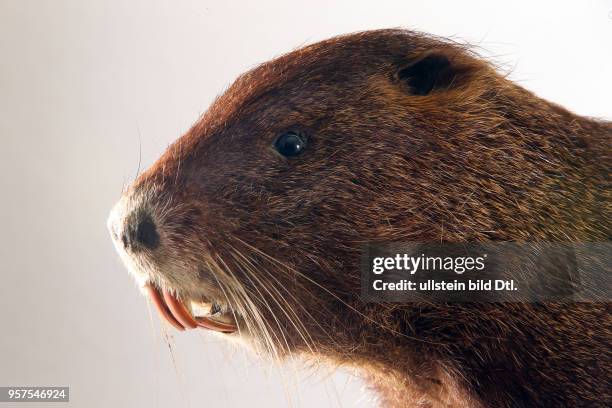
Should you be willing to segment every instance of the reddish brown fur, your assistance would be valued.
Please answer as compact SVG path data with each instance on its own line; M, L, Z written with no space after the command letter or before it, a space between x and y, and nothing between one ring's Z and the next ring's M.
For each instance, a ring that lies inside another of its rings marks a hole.
M313 351L340 364L362 367L386 406L484 406L488 407L559 406L610 406L611 324L609 304L365 304L358 298L360 247L365 242L406 241L607 241L610 236L610 123L579 117L514 84L463 46L409 31L381 30L339 37L308 46L264 64L240 77L210 108L200 121L137 180L130 193L154 189L158 201L171 198L185 209L175 221L178 246L209 292L197 293L161 270L162 280L185 297L213 297L214 287L236 283L211 281L211 263L232 271L249 294L268 327L279 336L272 339L283 353ZM453 69L454 81L423 96L416 96L397 76L398 69L431 53L447 56ZM311 142L303 155L287 160L271 148L276 137L290 128L307 132ZM241 316L243 326L261 343L263 329ZM249 308L233 305L239 312L249 314Z

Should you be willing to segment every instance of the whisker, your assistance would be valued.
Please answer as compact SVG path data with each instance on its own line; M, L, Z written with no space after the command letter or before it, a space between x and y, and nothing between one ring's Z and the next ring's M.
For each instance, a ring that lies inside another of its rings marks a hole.
M234 256L235 260L244 267L244 270L247 275L251 275L268 294L272 300L276 303L292 325L293 325L298 333L313 353L314 351L309 343L313 343L312 339L309 334L307 334L311 341L307 340L303 334L302 330L308 333L304 325L299 320L299 318L292 307L274 286L270 284L270 288L266 287L252 270ZM274 290L278 296L285 304L300 324L301 328L296 324L294 320L287 312L287 311L275 296L271 293L269 289ZM280 323L274 314L272 308L268 307L269 310L276 322L282 334L283 331ZM290 350L289 344L287 343L288 350ZM250 277L246 277L253 283Z
M281 309L291 323L295 328L306 344L310 351L314 353L315 350L313 350L314 342L307 329L301 321L300 318L293 307L280 292L276 286L270 282L270 289L274 291L278 297L290 311L294 318L288 315L287 312L274 296L269 291L254 272L256 268L245 256L236 251L235 254L241 257L243 261L236 259L236 261L244 266L246 271L252 274L253 276L268 293ZM265 268L258 268L257 272L264 272L277 283L279 287L285 290L296 302L312 320L322 328L322 327L303 305L298 301L292 293L288 290ZM309 340L306 339L303 333L304 331ZM297 327L296 322L297 321L300 327ZM246 266L243 262L248 263Z
M138 124L137 125L137 130L139 145L139 149L138 164L136 174L134 178L135 179L137 179L140 174L141 169L142 157L142 138L140 128Z
M213 260L218 269L216 270L225 272L227 276L231 275L231 280L236 283L235 288L239 290L244 301L245 302L236 302L236 306L243 309L243 316L245 320L250 318L254 319L251 331L254 332L255 325L257 328L258 326L264 340L264 344L268 349L268 351L278 359L280 358L276 347L276 343L272 340L267 324L264 320L253 302L246 292L243 286L228 267L222 259L218 257L219 262L223 264L225 268L222 268ZM249 314L244 308L247 307L251 310ZM228 290L233 290L233 287L228 286Z
M275 321L283 338L285 344L288 350L292 349L291 348L288 342L281 325L269 303L266 301L265 297L251 278L250 274L246 268L244 268L245 276L253 286L256 291L259 293L260 299L265 305L269 311L272 317ZM261 285L264 290L270 295L272 299L274 299L268 289ZM253 278L257 279L254 275Z
M359 316L385 330L396 335L420 342L437 345L444 345L441 343L435 342L411 336L396 331L382 323L378 322L370 317L365 315L342 299L337 295L314 280L306 275L287 265L259 249L249 244L237 237L234 237L252 250L255 251L271 261L276 263L281 266L312 283L333 297Z

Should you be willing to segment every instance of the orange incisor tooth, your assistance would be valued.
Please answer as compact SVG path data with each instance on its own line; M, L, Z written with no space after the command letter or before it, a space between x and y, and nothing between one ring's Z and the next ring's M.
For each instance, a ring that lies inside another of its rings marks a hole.
M196 319L198 324L201 327L212 330L227 333L232 333L238 329L235 325L217 321L206 317L200 317Z
M185 330L185 327L179 323L168 308L157 288L151 284L147 284L144 286L148 293L150 298L158 311L160 315L164 317L167 322L177 329L181 331Z
M164 289L163 291L163 295L165 302L175 318L186 328L196 328L198 324L193 318L189 310L174 296L171 293Z

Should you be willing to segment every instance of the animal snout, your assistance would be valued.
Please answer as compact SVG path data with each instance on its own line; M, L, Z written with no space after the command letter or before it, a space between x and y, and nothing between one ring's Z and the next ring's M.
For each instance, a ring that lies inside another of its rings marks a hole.
M139 211L128 215L122 224L123 228L119 227L120 231L117 231L114 226L112 227L114 238L121 243L125 250L134 251L145 249L153 250L160 244L160 238L156 224L150 215L144 212Z

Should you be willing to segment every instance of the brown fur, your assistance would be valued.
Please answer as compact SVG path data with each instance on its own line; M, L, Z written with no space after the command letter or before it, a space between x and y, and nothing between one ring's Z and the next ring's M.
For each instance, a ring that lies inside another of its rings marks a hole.
M236 311L243 332L251 335L253 342L281 357L289 353L312 353L365 372L384 406L556 407L611 406L610 385L612 322L608 303L542 304L364 304L359 297L360 247L367 242L406 241L607 241L610 236L610 123L578 116L512 83L464 46L410 31L380 30L338 37L291 52L244 74L217 100L190 131L178 141L125 194L131 197L146 195L145 208L170 207L172 216L159 211L155 217L161 236L160 248L138 267L185 299L214 299ZM429 55L442 55L450 61L449 77L427 95L415 95L398 71ZM277 136L288 129L306 132L311 140L304 155L284 159L271 147Z

